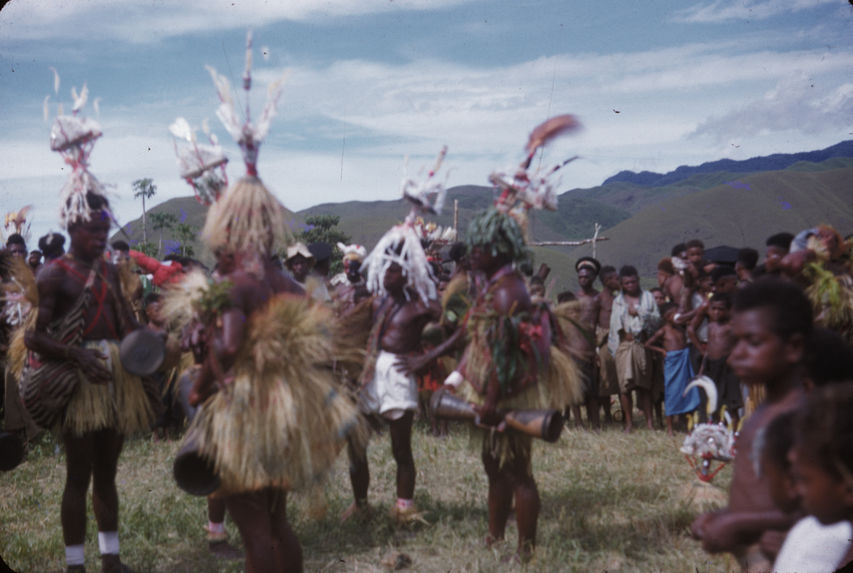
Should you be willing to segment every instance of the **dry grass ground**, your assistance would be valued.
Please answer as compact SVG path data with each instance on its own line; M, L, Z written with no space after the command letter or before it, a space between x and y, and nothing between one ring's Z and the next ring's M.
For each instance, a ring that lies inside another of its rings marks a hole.
M613 426L599 434L569 429L557 444L536 443L533 464L542 500L536 558L524 568L528 571L567 571L718 572L732 569L733 563L723 557L708 557L686 532L701 498L706 505L725 498L718 487L694 487L698 482L678 449L682 437L668 438L663 432L642 430L626 436ZM306 571L383 571L392 555L399 552L412 559L406 570L429 572L517 571L523 567L501 561L514 550L516 530L511 522L506 543L488 550L482 543L486 533L485 476L463 426L451 427L450 437L434 438L419 424L413 439L418 473L415 500L429 523L397 528L386 517L394 498L394 466L387 434L376 436L370 446L372 517L339 525L337 517L351 501L346 460L342 454L322 492L327 512L319 516L303 493L290 496L289 516L303 545ZM179 443L137 438L127 442L119 468L121 511L120 534L123 560L139 572L242 572L242 562L218 561L209 554L202 526L206 523L206 500L185 495L173 482L170 467ZM15 571L63 571L64 555L58 509L64 478L64 459L50 437L42 439L22 466L0 476L0 552ZM99 571L96 530L90 502L86 553L88 570ZM727 467L715 480L717 486L726 488L731 474ZM240 545L235 526L228 521L232 543Z

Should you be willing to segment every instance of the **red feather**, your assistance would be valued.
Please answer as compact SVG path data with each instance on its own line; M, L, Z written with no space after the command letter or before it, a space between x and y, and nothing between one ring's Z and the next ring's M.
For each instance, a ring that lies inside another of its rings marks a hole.
M526 146L526 151L530 157L540 147L544 145L551 139L557 136L580 128L581 124L575 116L570 114L565 114L550 118L533 129Z

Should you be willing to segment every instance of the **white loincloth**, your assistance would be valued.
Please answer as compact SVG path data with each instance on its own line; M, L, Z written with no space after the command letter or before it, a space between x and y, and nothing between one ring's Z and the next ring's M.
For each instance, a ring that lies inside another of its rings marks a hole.
M392 421L401 418L407 410L417 410L418 406L417 382L414 376L408 376L394 366L399 355L381 350L377 356L374 377L362 390L362 408L366 413L378 414Z

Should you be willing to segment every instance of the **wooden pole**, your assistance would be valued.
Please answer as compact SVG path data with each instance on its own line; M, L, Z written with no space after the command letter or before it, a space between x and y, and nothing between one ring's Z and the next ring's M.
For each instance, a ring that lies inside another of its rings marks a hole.
M453 228L458 240L458 199L454 199L454 209Z

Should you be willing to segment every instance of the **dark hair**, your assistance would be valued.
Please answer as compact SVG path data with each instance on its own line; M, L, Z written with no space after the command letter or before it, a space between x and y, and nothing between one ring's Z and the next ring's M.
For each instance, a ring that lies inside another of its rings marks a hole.
M692 239L688 241L687 240L686 247L688 249L696 247L702 248L704 251L704 242L699 239Z
M732 277L736 277L736 272L733 267L726 264L719 264L714 267L710 273L711 278L713 283L716 284L719 279L730 276Z
M853 348L838 332L822 327L815 327L810 337L806 353L805 364L808 375L814 386L824 386L846 380L853 380Z
M114 250L123 251L129 251L130 248L127 242L119 239L112 242L111 246Z
M110 206L107 198L91 191L86 191L86 201L90 210L93 211L97 211L108 210ZM77 227L77 226L86 222L78 219L77 219L67 225L68 232ZM66 202L66 207L70 207L71 199L70 197Z
M723 302L729 310L732 306L732 300L730 294L726 292L715 292L711 297L709 301L710 303L719 302Z
M790 250L790 245L794 238L793 234L786 232L780 232L767 238L765 245L778 247L788 251Z
M741 263L747 270L753 270L758 262L759 254L757 250L749 247L739 249L737 256L737 262Z
M853 416L849 416L853 408L853 382L847 381L816 389L808 395L805 405L799 410L795 420L795 443L800 444L811 453L823 469L838 480L844 480L846 476L853 474Z
M781 468L787 471L790 467L790 463L788 460L788 454L794 442L794 421L796 417L796 411L792 410L780 414L773 418L767 426L762 430L761 451L761 457L769 460L776 464Z
M636 268L630 265L623 265L619 271L620 278L629 277L638 277L638 272Z
M39 249L40 249L45 257L50 259L58 257L64 252L65 236L59 233L52 232L41 237L38 242Z
M320 241L321 242L314 242L307 245L308 250L310 251L315 260L315 263L320 263L329 259L332 254L332 247L328 243Z
M736 292L733 302L733 308L735 312L742 312L767 308L773 312L773 318L769 327L773 332L784 340L789 340L793 334L802 334L807 341L813 329L813 314L811 304L800 288L792 283L771 277L764 277L747 285Z
M143 299L143 306L146 308L151 304L159 302L162 298L160 293L152 291L146 294Z
M671 256L675 257L679 257L681 253L687 249L687 247L685 243L679 243L674 246L671 250Z
M26 242L24 238L21 234L17 233L12 233L14 234L9 235L6 242L7 247L14 244L18 244L23 245L26 249Z
M658 292L663 293L663 289L657 286L656 286L649 289L650 292Z
M600 272L601 268L600 262L596 259L592 257L588 256L583 256L578 259L575 264L575 270L579 272L581 268L589 268L591 264L596 275Z
M449 249L448 256L449 259L457 263L458 263L466 256L467 252L467 247L464 241L457 241L452 244Z
M560 303L569 302L573 301L577 299L576 295L570 291L566 291L560 292L557 296L557 302Z
M659 261L657 266L657 270L665 272L672 275L676 274L674 266L670 257L665 257Z
M660 306L660 315L662 318L666 316L666 314L672 310L677 310L679 305L671 302L667 302Z
M617 272L615 268L615 267L608 265L602 267L599 276L603 278L603 277Z

